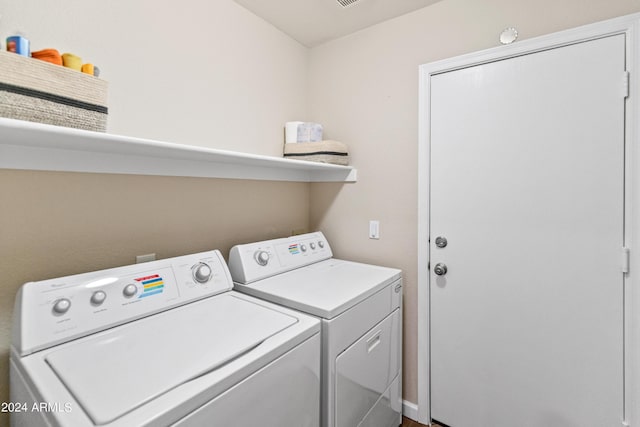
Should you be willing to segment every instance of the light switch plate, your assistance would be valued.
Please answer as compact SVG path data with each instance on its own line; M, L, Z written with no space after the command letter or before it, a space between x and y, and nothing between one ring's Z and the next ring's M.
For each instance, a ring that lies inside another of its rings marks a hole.
M380 222L377 220L371 220L369 223L369 238L372 239L379 239L380 237Z

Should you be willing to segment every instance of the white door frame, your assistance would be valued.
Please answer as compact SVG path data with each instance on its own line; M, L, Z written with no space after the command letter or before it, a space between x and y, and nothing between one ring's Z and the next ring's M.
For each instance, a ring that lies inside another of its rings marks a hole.
M640 242L640 118L640 61L640 23L640 13L584 26L512 44L419 66L419 79L418 222L418 352L418 422L430 424L430 400L429 273L428 269L429 253L429 188L430 166L429 162L430 144L430 86L431 76L444 72L550 49L615 34L626 34L626 58L627 70L630 74L628 83L629 95L626 100L625 119L625 208L624 237L625 247L630 249L629 271L625 276L625 335L625 421L622 426L640 427L640 255L640 248L634 247L633 242ZM620 91L624 90L624 78L621 74Z

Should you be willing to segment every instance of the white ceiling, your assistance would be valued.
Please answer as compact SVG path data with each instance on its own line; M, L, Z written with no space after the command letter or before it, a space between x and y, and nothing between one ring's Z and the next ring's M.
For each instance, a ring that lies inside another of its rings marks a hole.
M378 23L413 11L435 3L441 0L357 0L345 8L336 0L233 0L238 3L308 47L312 47L333 39L349 34Z

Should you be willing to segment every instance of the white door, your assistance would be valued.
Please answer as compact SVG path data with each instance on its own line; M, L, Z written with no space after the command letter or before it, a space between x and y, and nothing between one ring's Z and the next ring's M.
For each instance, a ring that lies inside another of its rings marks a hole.
M452 427L608 427L621 425L623 414L623 280L622 270L624 181L624 103L625 35L617 35L439 74L431 78L430 284L431 342L431 417ZM446 275L434 274L438 263L447 265ZM437 236L447 239L446 247L435 246Z

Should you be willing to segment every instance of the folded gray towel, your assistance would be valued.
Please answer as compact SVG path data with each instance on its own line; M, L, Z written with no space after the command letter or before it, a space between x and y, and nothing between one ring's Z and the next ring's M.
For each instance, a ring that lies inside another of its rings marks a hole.
M296 143L285 144L284 149L284 157L294 159L342 165L349 165L349 157L347 145L337 141L329 140L325 140L320 142Z

